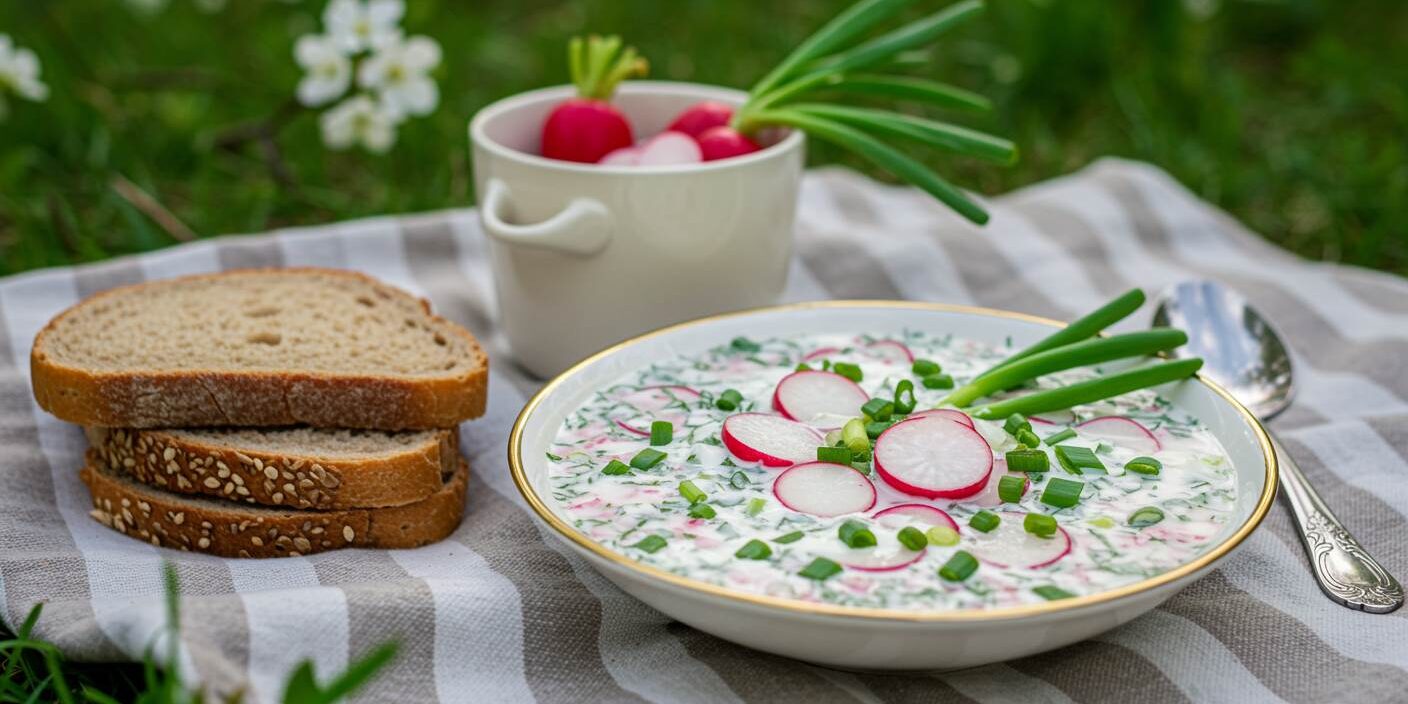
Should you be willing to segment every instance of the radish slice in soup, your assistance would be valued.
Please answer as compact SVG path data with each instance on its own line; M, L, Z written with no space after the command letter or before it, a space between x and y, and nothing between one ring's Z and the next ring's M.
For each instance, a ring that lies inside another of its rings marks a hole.
M821 359L833 355L840 354L842 350L836 347L823 347L810 352L803 357L801 361L808 362Z
M1115 445L1141 453L1155 453L1161 450L1161 444L1151 432L1141 424L1129 418L1121 416L1106 416L1087 421L1076 426L1081 435L1096 440L1103 440Z
M726 448L737 458L746 462L760 462L767 467L785 467L815 459L817 450L824 440L823 435L813 428L778 416L756 413L741 413L728 417L722 425L721 438Z
M773 483L773 493L783 505L792 510L822 517L831 517L869 510L876 503L876 491L872 482L857 470L846 465L818 462L811 462L795 466L781 473Z
M842 420L859 415L861 406L869 400L869 396L859 385L847 378L835 373L819 371L799 371L788 375L777 384L773 397L773 407L788 419L809 423L833 424L836 419Z
M1016 476L1021 478L1026 482L1024 492L1030 489L1030 478L1023 473L1011 473L1007 471L1006 461L1002 459L996 459L992 471L986 484L982 490L970 499L978 506L986 508L996 507L1004 503L999 495L999 484L1003 476Z
M874 447L874 464L877 474L889 485L902 493L929 498L964 498L979 492L986 484L993 466L992 450L986 440L973 429L943 417L930 416L907 420L892 426L879 436Z
M699 398L700 394L692 388L674 385L644 387L619 398L630 408L623 409L623 414L614 419L617 425L630 432L643 436L649 436L651 422L657 420L668 421L677 428L682 427L690 413L686 407Z
M982 561L999 568L1012 567L1040 568L1052 564L1071 552L1072 540L1064 529L1059 527L1053 536L1044 538L1028 533L1023 526L1024 514L1004 512L999 514L1001 521L998 526L988 533L973 531L964 534L971 538L970 551Z
M886 572L901 569L910 565L922 558L927 550L911 550L896 542L887 542L886 544L873 547L847 550L843 552L833 553L846 567L862 571L877 572Z
M958 523L942 510L929 505L912 503L892 506L875 513L873 517L888 527L897 528L916 523L931 526L939 526L951 528L956 531L960 530Z
M924 417L942 417L950 419L963 424L970 428L976 427L971 417L960 411L953 409L931 409L914 413L909 416L910 419Z
M1045 412L1038 416L1033 416L1028 419L1034 422L1052 425L1067 425L1075 422L1076 418L1074 412L1068 410L1062 410Z
M888 340L882 340L868 344L867 349L871 356L889 363L902 364L911 364L915 358L909 348L900 342Z

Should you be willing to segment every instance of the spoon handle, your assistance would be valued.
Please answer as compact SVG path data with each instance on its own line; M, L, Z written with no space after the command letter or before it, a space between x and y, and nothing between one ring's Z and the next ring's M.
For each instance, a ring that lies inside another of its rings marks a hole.
M1376 561L1367 552L1343 526L1312 487L1298 466L1273 435L1272 441L1279 462L1281 485L1296 522L1314 574L1321 589L1333 600L1346 607L1372 613L1390 613L1404 604L1404 590L1401 584Z

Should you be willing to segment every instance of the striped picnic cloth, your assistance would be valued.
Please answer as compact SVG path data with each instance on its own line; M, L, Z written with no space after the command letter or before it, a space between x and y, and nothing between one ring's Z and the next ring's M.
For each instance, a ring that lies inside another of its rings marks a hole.
M7 623L15 625L38 600L48 603L36 632L78 661L139 658L163 623L159 561L175 560L183 584L182 665L220 692L246 688L248 701L277 702L287 672L304 657L329 674L388 638L400 639L403 654L358 700L415 702L624 701L695 702L1113 701L1117 702L1404 701L1408 696L1408 609L1385 617L1353 612L1332 604L1316 589L1287 513L1278 505L1257 533L1219 569L1142 618L1087 642L1021 660L945 675L879 675L836 672L745 649L679 624L628 597L536 525L511 482L505 460L506 432L537 382L516 369L497 329L491 274L472 209L209 240L92 266L40 271L0 280L0 600ZM488 415L462 427L463 447L473 466L466 521L448 541L410 551L359 550L263 561L223 559L164 550L115 534L88 518L88 494L75 475L85 443L79 430L39 411L29 391L27 358L32 338L51 316L89 294L119 284L242 266L323 265L358 269L429 298L439 312L486 340L494 357ZM1079 172L997 198L988 230L977 232L913 189L883 186L841 169L812 172L805 182L787 299L886 298L972 303L1070 320L1132 285L1151 290L1193 276L1219 279L1245 293L1278 325L1295 349L1300 396L1275 424L1292 454L1353 531L1390 570L1408 577L1408 282L1371 271L1302 261L1265 243L1151 166L1106 159Z

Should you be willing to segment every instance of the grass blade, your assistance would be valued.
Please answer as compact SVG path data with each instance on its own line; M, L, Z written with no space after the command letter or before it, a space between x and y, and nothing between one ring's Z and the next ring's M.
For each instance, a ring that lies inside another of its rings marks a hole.
M977 93L944 83L911 77L873 74L843 75L839 81L828 83L823 87L831 90L922 102L940 107L985 112L991 111L993 103L987 98Z
M328 684L324 691L328 702L338 701L348 696L368 681L379 671L395 658L399 648L397 643L389 642L381 645L368 655L350 666L344 673Z
M857 153L903 180L921 188L970 221L980 225L986 223L989 218L987 211L972 201L960 191L921 163L895 150L871 136L852 127L814 115L790 109L780 109L758 113L752 118L756 121L793 127Z
M1058 388L1041 391L977 408L970 413L973 417L988 420L998 420L1019 412L1026 416L1070 408L1077 405L1099 401L1129 392L1191 377L1204 362L1198 357L1129 370Z
M883 62L900 53L926 45L948 30L970 19L983 10L983 0L964 0L934 14L869 41L843 53L832 56L816 63L813 69L818 71L843 72L873 66Z
M939 148L1005 165L1016 163L1017 147L1010 141L956 125L882 110L816 103L788 105L789 109L875 131L910 139Z
M836 16L799 45L780 63L754 86L750 92L753 97L761 96L778 84L794 75L800 67L816 59L841 48L880 22L895 14L912 0L861 0Z

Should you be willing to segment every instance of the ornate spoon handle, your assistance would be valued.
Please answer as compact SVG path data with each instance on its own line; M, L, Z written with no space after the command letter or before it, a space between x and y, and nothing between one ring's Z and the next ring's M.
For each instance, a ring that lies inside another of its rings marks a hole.
M1372 613L1386 613L1394 611L1404 604L1404 590L1401 584L1369 555L1333 514L1310 484L1296 463L1273 436L1272 442L1278 456L1282 489L1296 521L1315 577L1320 587L1330 598L1346 607Z

